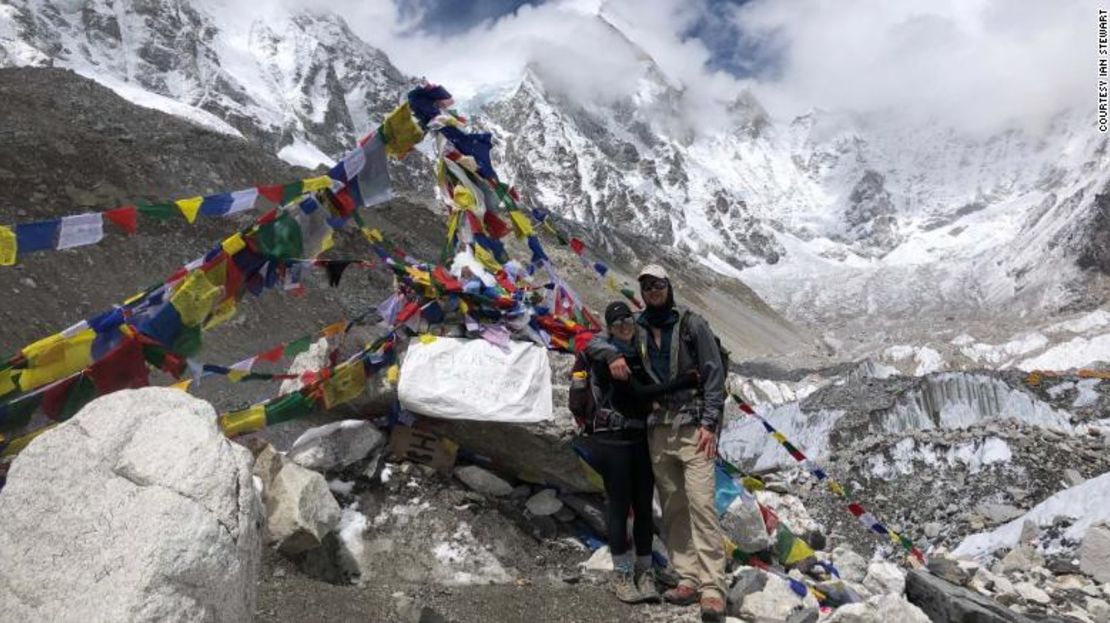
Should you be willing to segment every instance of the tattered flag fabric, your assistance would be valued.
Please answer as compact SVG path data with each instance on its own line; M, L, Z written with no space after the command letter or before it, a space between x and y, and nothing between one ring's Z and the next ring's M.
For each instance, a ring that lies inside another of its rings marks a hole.
M65 249L97 243L103 238L103 215L99 213L88 213L79 215L63 217L61 222L57 249Z

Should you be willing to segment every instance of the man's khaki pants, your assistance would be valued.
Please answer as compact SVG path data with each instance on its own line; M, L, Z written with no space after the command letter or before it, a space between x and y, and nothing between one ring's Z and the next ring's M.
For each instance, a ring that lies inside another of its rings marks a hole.
M676 428L669 424L652 426L649 432L649 447L655 480L662 506L664 539L674 567L683 583L701 590L704 598L713 596L724 599L726 586L725 577L726 562L721 529L715 506L715 461L697 451L698 426L686 425Z

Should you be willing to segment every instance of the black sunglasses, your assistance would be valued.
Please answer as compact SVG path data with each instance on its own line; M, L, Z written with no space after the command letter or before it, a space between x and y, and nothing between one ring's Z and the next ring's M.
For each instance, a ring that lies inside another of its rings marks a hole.
M632 316L626 316L619 319L615 320L610 323L609 322L610 326L631 326L636 322Z
M663 280L644 280L641 284L641 291L652 291L665 290L669 284Z

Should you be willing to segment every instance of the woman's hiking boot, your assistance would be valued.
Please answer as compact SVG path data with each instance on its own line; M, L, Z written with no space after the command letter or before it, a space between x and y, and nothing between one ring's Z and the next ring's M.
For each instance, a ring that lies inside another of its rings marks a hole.
M697 602L699 598L699 591L694 587L684 584L680 584L676 587L664 592L663 597L666 602L677 605L691 605Z
M641 595L644 602L659 603L661 598L656 585L657 581L654 569L650 567L646 569L637 571L635 575L635 584L637 589Z
M639 603L643 600L643 596L637 586L635 579L635 574L631 568L618 568L614 569L613 589L618 599L624 603L633 604Z
M658 566L654 568L655 577L658 585L667 588L674 588L678 586L681 579L671 566Z

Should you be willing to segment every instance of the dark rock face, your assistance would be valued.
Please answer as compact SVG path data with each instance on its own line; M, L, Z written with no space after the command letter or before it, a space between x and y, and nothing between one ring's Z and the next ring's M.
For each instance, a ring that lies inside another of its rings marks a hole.
M1094 210L1089 225L1085 228L1087 237L1085 244L1076 260L1077 264L1080 268L1097 270L1103 273L1110 274L1110 193L1110 189L1104 188L1102 193L1096 195L1094 201Z
M848 205L844 216L850 240L859 241L862 246L882 254L898 244L896 228L897 222L892 198L885 186L884 176L873 170L867 170L851 192Z

